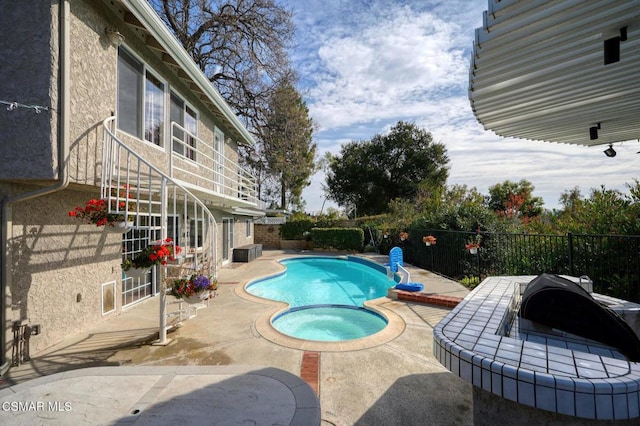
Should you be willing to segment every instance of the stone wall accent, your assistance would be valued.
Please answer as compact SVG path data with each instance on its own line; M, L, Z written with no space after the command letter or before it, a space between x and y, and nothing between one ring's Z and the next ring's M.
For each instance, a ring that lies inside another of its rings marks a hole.
M280 240L280 248L283 250L302 250L309 249L311 248L311 244L305 240Z
M262 244L264 249L281 249L280 236L280 225L270 225L254 224L255 236L255 243Z

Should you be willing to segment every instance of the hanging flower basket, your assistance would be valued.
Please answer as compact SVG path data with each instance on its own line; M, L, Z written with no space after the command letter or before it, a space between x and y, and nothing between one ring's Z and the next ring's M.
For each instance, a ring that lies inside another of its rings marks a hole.
M134 222L132 221L120 221L118 222L113 222L111 226L105 226L105 228L104 228L107 232L116 233L126 233L130 231L134 226Z
M181 298L182 301L189 304L195 304L200 303L206 299L209 293L209 291L203 291L190 296L186 296Z
M467 250L469 250L470 254L477 254L479 246L479 243L471 242L464 245Z
M433 245L435 245L437 240L436 237L432 236L433 235L423 236L423 241L427 247Z
M125 273L128 277L133 278L140 278L146 275L150 270L150 268L141 268L131 267L125 271Z
M465 245L465 248L472 254L477 254L482 240L482 236L478 233L478 234L469 239Z
M104 226L107 230L115 232L127 232L134 224L128 225L134 213L136 209L136 202L130 199L135 197L131 192L128 185L123 185L123 188L118 191L117 189L112 189L111 194L119 198L108 201L104 199L92 199L87 201L84 206L76 206L74 210L68 212L68 216L73 217L89 224L94 224L98 227Z
M207 298L212 290L213 292L217 287L217 280L216 280L204 275L198 275L194 274L187 278L183 278L175 279L171 284L169 290L169 294L187 303L193 304L198 303Z
M149 269L155 265L166 265L168 261L175 261L175 255L181 253L181 248L173 243L172 239L168 238L161 241L156 241L146 247L139 253L135 257L126 259L121 265L123 270L129 275L127 272L134 268L144 268Z

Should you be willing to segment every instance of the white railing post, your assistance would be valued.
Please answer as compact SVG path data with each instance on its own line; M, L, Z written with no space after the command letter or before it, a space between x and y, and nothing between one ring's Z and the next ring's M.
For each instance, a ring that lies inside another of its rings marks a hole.
M158 345L165 345L169 343L167 340L167 325L166 305L167 300L165 279L166 273L166 268L161 265L158 269L160 270L158 283L160 291L159 309L160 313L159 328L159 338ZM161 181L161 241L164 242L167 237L167 219L168 197L166 179L163 177ZM175 257L177 255L175 241L173 253Z

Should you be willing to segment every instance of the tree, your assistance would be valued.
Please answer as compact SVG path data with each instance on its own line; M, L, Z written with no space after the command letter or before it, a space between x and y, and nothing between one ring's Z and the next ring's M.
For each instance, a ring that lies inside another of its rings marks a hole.
M308 179L316 169L314 163L317 146L312 141L314 126L307 107L301 96L290 81L285 80L279 84L269 100L265 125L261 130L264 159L268 174L277 178L279 193L279 207L285 209L291 204L301 207L301 197L302 189L309 184Z
M489 188L489 197L487 203L489 208L494 211L500 216L509 219L517 219L527 220L540 215L543 210L543 201L541 197L536 197L532 196L534 186L527 179L522 179L517 183L507 180L502 183L499 183Z
M572 211L562 216L560 224L565 231L578 233L603 234L636 235L640 232L640 226L637 221L640 205L635 201L634 188L628 185L632 195L628 196L617 190L607 189L603 186L598 189L591 189L590 197L583 200L577 200Z
M447 229L465 231L476 231L480 226L480 229L494 231L494 224L496 221L495 214L487 208L484 202L484 197L475 187L469 188L465 185L453 185L446 188L438 202L424 217L425 226L443 229Z
M394 199L414 200L425 188L443 186L448 176L446 149L443 144L433 142L431 134L413 124L400 121L385 135L376 135L369 141L353 141L343 146L340 154L331 157L326 180L329 197L342 206L355 204L360 215L372 215L382 213L388 210L389 204Z
M273 0L150 0L151 4L182 45L236 113L250 129L257 129L263 122L263 110L276 82L293 74L286 51L287 43L291 40L294 30L290 12Z

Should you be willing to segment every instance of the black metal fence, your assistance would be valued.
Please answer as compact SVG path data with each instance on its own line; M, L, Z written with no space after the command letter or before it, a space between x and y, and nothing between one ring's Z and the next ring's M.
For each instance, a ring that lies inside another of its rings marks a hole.
M594 291L623 299L640 303L640 236L590 235L569 234L561 235L480 233L481 239L480 248L477 254L471 254L465 247L466 242L478 235L477 233L437 230L409 229L410 239L397 244L403 248L405 260L412 264L456 280L477 277L483 280L486 276L507 275L538 275L542 273L551 273L578 276L587 275L594 283ZM422 236L433 235L438 239L436 245L426 246L422 241Z

